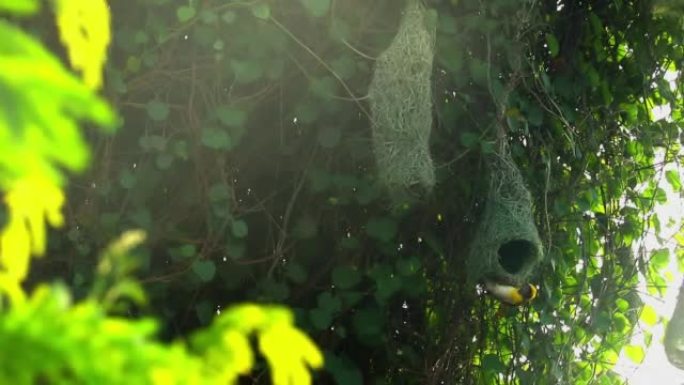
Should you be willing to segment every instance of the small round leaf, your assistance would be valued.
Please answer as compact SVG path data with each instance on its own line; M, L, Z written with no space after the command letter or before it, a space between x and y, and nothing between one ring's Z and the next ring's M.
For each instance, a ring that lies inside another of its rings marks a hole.
M192 270L198 277L202 282L207 282L211 281L214 277L216 272L216 267L214 262L210 260L201 260L197 259L192 265Z
M176 13L177 17L180 22L186 22L193 18L196 14L196 10L192 7L188 6L182 6L177 8Z
M237 238L245 238L248 234L248 226L246 222L242 220L235 220L232 224L232 234Z
M169 114L169 107L166 103L156 100L152 100L147 103L146 108L147 113L150 118L154 121L162 121L166 120Z

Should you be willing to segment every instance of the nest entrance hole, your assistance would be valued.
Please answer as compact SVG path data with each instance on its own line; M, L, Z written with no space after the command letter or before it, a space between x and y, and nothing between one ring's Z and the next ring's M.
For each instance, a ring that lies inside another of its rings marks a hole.
M498 248L499 263L504 270L510 274L518 274L527 264L531 263L535 260L536 252L535 246L532 242L525 240L517 239L506 242Z

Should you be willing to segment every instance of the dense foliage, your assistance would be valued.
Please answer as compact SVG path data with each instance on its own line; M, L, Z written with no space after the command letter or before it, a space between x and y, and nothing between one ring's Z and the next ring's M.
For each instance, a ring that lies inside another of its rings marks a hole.
M440 0L426 1L438 14L432 89L435 119L430 148L437 172L433 193L397 204L377 181L366 96L376 59L395 35L403 3L396 0L256 0L252 1L141 0L111 3L114 41L106 74L105 93L124 118L117 136L92 135L94 166L69 192L67 227L49 242L51 257L35 267L33 280L59 276L84 297L93 280L94 254L118 233L135 226L149 233L148 245L139 255L140 277L150 295L149 305L132 311L162 317L165 337L174 339L210 322L219 307L234 301L282 302L295 309L296 319L325 350L326 369L319 383L464 384L613 384L621 380L610 370L622 350L639 362L650 335L641 345L628 345L637 321L658 322L652 308L643 308L636 290L640 274L646 277L653 295L667 280L660 272L674 256L666 249L646 250L643 235L666 227L652 209L668 202L660 180L681 193L679 170L663 168L680 160L683 82L677 80L684 61L684 27L676 4L636 0L594 1ZM483 157L492 152L502 129L532 195L547 262L532 276L542 295L529 308L497 310L499 306L466 284L464 264L488 186ZM671 112L668 119L654 119L653 108L667 106ZM266 378L257 373L249 379L258 384Z
M291 312L280 307L249 304L232 307L216 317L211 325L171 344L155 341L157 322L150 318L131 320L115 315L127 307L126 302L144 303L145 297L142 287L130 276L138 262L129 253L146 238L143 231L128 231L104 250L86 299L73 304L71 293L61 284L41 284L28 296L22 285L30 267L30 257L44 255L46 247L46 224L58 227L63 225L62 207L64 203L64 170L82 171L88 162L88 148L81 135L79 123L87 119L105 127L114 125L115 116L108 105L94 92L102 84L102 68L109 39L109 11L105 0L55 0L53 9L60 38L65 45L72 66L83 76L80 80L37 40L8 20L0 20L0 50L1 60L0 91L3 103L0 113L0 146L2 150L0 180L8 217L0 235L0 369L0 384L233 384L256 365L250 341L256 338L259 350L269 364L274 385L311 384L309 369L322 366L323 355L308 337L295 327ZM0 2L0 12L25 17L39 11L40 2L26 0L19 2Z

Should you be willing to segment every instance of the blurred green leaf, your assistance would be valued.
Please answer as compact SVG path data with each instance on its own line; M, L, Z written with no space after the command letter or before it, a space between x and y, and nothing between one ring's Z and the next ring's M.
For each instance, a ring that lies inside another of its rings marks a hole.
M302 4L311 15L315 17L321 17L327 14L330 8L331 0L299 0Z
M637 364L638 364L642 363L645 355L644 349L640 346L636 345L629 345L624 347L624 351L626 356L633 362Z
M17 14L18 15L26 15L31 14L35 12L39 9L39 1L35 0L10 0L6 1L0 1L0 11Z
M655 310L651 305L645 304L641 311L640 320L646 324L647 325L651 327L655 326L657 324L658 318L657 312Z
M148 116L154 121L163 121L167 119L169 114L169 108L167 104L158 100L152 100L147 103L146 108Z
M220 128L214 127L205 127L202 131L202 135L201 140L203 145L209 148L217 150L227 150L231 149L233 145L232 140L228 132Z
M247 223L243 220L234 220L231 225L232 233L236 238L245 238L248 234L248 227Z
M354 287L361 282L361 275L356 268L348 266L337 266L332 272L332 281L334 285L338 288L343 289L349 289Z
M301 239L310 239L315 237L318 233L318 224L316 220L310 216L306 215L298 218L293 227L292 232L295 237Z
M361 371L355 366L353 362L345 357L339 357L329 351L325 351L325 366L332 376L337 385L364 385L363 378Z
M258 3L251 6L251 11L254 16L259 19L266 20L270 18L271 12L270 7L268 4L264 3Z
M309 311L309 317L314 327L315 327L319 330L325 330L329 328L332 322L332 314L324 309L317 308Z
M134 186L136 182L136 178L134 174L129 170L128 169L124 169L121 173L119 177L119 183L122 188L126 189L130 189Z
M192 271L199 277L202 282L210 282L214 277L216 273L216 266L214 262L210 260L205 260L197 259L192 265Z
M483 370L495 372L500 373L506 371L506 366L501 360L498 355L492 354L486 354L482 359L482 366Z
M660 272L668 266L669 262L670 252L668 248L662 248L652 251L651 256L649 260L649 267L653 269L656 272Z
M360 338L375 336L381 335L384 325L384 317L382 312L376 307L366 307L358 310L354 315L352 320L354 329Z
M160 170L165 170L170 168L172 164L174 159L172 155L164 153L162 153L157 155L155 162L157 166Z
M395 237L397 233L398 229L398 225L396 221L388 217L372 217L366 224L366 234L372 238L382 242L388 242L392 241Z
M675 192L681 191L682 187L682 186L678 170L667 170L665 173L666 178L668 182L672 188Z
M236 20L237 16L235 12L231 11L227 11L222 14L221 19L227 24L231 24Z
M193 18L196 14L196 9L190 6L179 6L176 11L176 15L178 20L183 23L188 21Z
M247 114L244 110L238 109L222 106L217 109L216 112L220 122L229 127L236 127L243 126L247 119Z
M285 268L285 275L293 282L298 284L302 284L306 282L308 276L307 272L304 267L300 264L295 262L289 262Z
M419 258L415 256L404 258L400 259L395 263L397 272L403 276L410 276L416 274L420 271L421 267L421 262Z
M326 291L318 295L317 300L318 307L332 314L340 311L342 307L341 300L330 292Z
M243 61L236 59L231 59L230 64L231 68L235 74L236 81L240 83L250 83L260 79L263 75L264 72L262 67L261 62L253 61Z
M556 37L552 34L547 33L545 36L546 40L546 44L548 48L550 56L556 58L557 57L559 53L559 43Z

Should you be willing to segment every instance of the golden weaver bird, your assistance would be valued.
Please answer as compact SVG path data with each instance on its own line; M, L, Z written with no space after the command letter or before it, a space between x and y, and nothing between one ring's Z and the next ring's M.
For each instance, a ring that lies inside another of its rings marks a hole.
M538 292L537 288L533 285L529 283L524 284L522 287L518 287L505 283L496 282L489 279L484 279L484 285L488 293L502 302L515 306L518 306L531 301L537 296Z

